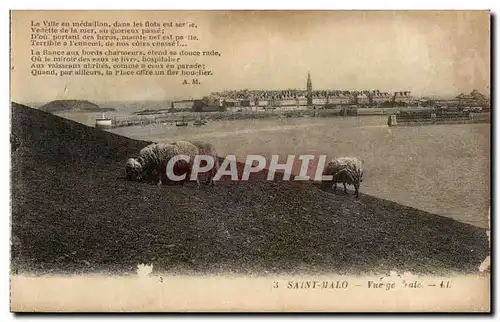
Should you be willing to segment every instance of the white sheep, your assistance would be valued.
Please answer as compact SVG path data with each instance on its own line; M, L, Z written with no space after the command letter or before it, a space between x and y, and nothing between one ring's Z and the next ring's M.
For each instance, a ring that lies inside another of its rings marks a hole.
M181 160L176 160L173 170L175 174L179 175L186 174L184 182L190 178L195 157L200 153L200 149L192 143L187 141L178 141L173 143L154 143L147 146L141 150L137 159L128 159L126 169L128 178L133 179L154 180L156 184L166 183L169 179L167 172L167 166L170 160L175 157L181 155L189 156L189 161ZM209 146L203 145L204 149L209 149ZM198 178L196 179L197 185L200 186ZM211 151L215 151L214 147Z
M359 190L360 184L363 180L363 171L362 167L363 161L358 158L354 157L344 157L335 159L328 164L324 170L323 173L324 176L329 175L333 176L332 180L325 181L322 183L326 186L331 185L333 182L334 188L335 192L337 188L337 183L343 183L344 188L344 192L347 193L346 184L353 185L355 189L356 197L359 197Z
M192 144L196 146L199 150L199 154L201 155L205 155L213 157L214 163L212 167L209 171L208 170L206 183L211 184L209 185L214 185L215 183L213 179L219 169L219 161L216 149L214 145L210 143L201 141L191 141Z

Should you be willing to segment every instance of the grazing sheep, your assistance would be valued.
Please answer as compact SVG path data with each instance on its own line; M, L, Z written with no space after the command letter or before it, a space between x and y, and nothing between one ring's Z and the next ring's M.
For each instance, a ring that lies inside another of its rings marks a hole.
M353 185L355 189L356 197L359 197L359 190L360 184L363 179L363 171L362 167L363 161L355 157L343 157L334 160L328 164L324 171L323 170L323 175L329 175L333 176L333 180L322 182L325 187L329 185L334 184L334 192L337 188L337 183L343 183L344 188L344 192L347 193L346 184Z
M219 168L219 161L216 149L214 145L210 143L201 141L191 141L192 144L196 146L199 150L199 154L202 155L206 155L210 156L214 159L214 163L212 168L207 172L207 178L206 183L211 184L209 185L214 185L215 183L213 180L213 178L216 174Z
M183 182L189 179L190 174L194 157L198 152L198 149L192 144L181 141L182 142L170 143L155 143L148 146L141 150L138 160L142 167L141 177L145 179L149 178L154 179L156 183L161 184L161 183L165 184L169 178L167 177L166 169L168 162L174 157L180 155L186 155L190 157L190 162L188 163L182 160L176 161L173 172L178 175L186 173L186 178Z
M174 143L153 143L145 147L139 152L139 156L135 159L131 158L127 160L126 169L128 179L135 180L152 181L158 184L165 183L169 179L166 172L166 168L169 161L174 157L178 155L186 155L190 157L190 163L183 160L177 161L174 166L174 174L181 175L187 173L186 180L188 180L191 173L193 159L198 153L198 148L188 142L181 141Z
M174 174L179 175L186 174L184 182L190 179L194 160L196 155L200 154L200 149L189 141L178 141L171 143L154 143L147 146L141 150L137 159L131 159L127 160L127 178L134 179L151 180L158 184L165 184L169 179L166 170L168 162L174 157L180 155L185 155L190 158L189 162L182 160L178 160L175 164L173 170ZM211 153L212 150L215 155L215 149L210 145L201 145ZM200 186L198 178L196 178L197 185Z

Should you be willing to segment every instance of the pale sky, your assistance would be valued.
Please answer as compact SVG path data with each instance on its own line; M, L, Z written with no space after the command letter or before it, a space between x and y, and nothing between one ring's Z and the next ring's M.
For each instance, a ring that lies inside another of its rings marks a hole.
M87 99L93 101L120 100L158 100L185 99L227 89L272 89L305 88L307 73L311 73L314 89L344 89L351 90L378 89L384 91L410 90L414 95L452 95L477 89L488 95L490 90L490 19L488 11L464 12L409 11L393 12L362 11L256 12L247 11L231 12L147 12L105 12L88 11L84 12L12 12L12 100L17 102L46 101L57 99ZM194 33L202 39L196 46L199 50L214 49L222 53L221 57L200 59L199 63L204 63L212 69L215 75L207 78L200 77L201 85L181 85L182 78L163 76L99 77L79 76L30 76L29 45L30 20L42 20L50 18L56 20L114 21L118 20L195 21L199 26Z

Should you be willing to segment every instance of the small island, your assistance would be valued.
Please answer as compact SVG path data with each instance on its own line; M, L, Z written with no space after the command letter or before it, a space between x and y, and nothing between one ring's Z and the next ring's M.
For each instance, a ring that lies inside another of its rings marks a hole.
M115 111L115 108L102 108L96 104L91 102L87 100L54 100L40 107L39 109L46 112L53 113L69 111L82 112L104 112Z

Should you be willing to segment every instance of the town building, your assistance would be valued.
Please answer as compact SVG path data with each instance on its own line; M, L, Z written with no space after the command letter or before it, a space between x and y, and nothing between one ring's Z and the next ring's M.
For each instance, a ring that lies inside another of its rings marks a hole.
M415 102L415 98L412 96L410 91L403 91L399 92L395 92L393 95L393 101L398 103L401 102L408 104L411 104Z

